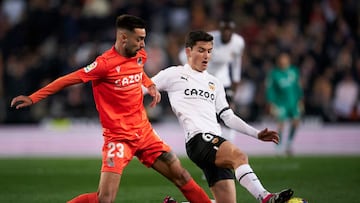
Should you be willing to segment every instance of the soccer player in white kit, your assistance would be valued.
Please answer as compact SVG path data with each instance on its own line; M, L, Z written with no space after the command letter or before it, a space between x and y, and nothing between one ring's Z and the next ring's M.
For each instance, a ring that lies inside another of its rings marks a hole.
M217 120L217 114L226 125L242 133L264 141L278 143L279 139L277 132L266 129L258 130L249 125L240 118L236 116L229 106L225 96L225 91L222 83L214 76L210 74L206 71L213 49L213 36L203 31L192 31L187 35L185 44L187 59L187 63L183 66L172 66L161 71L152 78L158 89L167 92L173 111L177 117L185 132L186 150L189 157L196 165L202 169L205 175L211 191L217 203L236 203L236 195L235 184L233 180L235 171L235 176L237 180L243 186L261 203L284 203L292 196L293 192L290 188L278 193L270 193L263 187L260 181L255 174L249 164L247 155L231 142L223 138L220 125Z
M211 59L208 65L207 72L213 75L220 81L221 81L225 89L226 98L230 105L233 110L235 109L235 105L233 102L233 97L240 82L241 77L241 73L242 57L245 46L245 42L242 36L234 32L235 26L235 22L228 18L223 18L219 23L219 29L207 32L213 36L213 50ZM230 141L234 141L235 134L236 132L234 130L224 127L223 130L224 131L223 136ZM179 58L182 64L187 64L187 58L184 50L179 52Z

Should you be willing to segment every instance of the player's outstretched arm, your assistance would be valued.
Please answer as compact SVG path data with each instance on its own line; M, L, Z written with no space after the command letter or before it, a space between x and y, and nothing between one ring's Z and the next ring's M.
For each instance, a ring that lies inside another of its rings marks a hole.
M33 102L30 98L30 97L22 95L18 96L12 99L11 103L11 107L16 107L14 108L18 109L29 106L33 104Z
M72 72L72 73L66 75L59 78L32 94L33 95L27 96L21 95L16 97L12 99L11 103L11 107L16 107L14 108L18 109L32 105L45 98L50 95L51 95L68 86L80 83L82 83L82 79L78 76L76 72Z
M262 140L263 141L269 141L273 142L277 144L279 143L279 137L277 132L276 131L268 130L266 127L265 129L259 132L258 135L258 139Z
M161 99L161 95L155 85L152 85L148 87L147 90L148 94L152 96L153 98L153 99L150 105L151 107L155 107L157 103L159 103Z

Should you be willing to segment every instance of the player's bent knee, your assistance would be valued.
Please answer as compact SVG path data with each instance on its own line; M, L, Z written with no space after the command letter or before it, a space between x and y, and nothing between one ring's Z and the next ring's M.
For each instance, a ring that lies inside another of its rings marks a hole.
M246 154L239 150L235 150L234 155L234 160L236 160L235 163L236 161L235 166L236 164L235 168L236 167L239 165L243 164L247 164L248 162L248 158L247 154Z

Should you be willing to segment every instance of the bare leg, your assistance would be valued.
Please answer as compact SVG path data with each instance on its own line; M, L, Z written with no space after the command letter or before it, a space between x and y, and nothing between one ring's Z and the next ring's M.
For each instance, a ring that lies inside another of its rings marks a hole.
M236 203L236 192L234 180L227 179L229 180L222 180L217 182L210 188L212 193L215 198L216 203Z
M98 191L99 203L111 203L115 202L116 197L120 182L121 178L121 175L116 173L108 172L102 172L100 177L100 181Z
M184 168L182 166L179 160L174 153L170 152L165 152L157 158L152 167L161 174L171 181L178 187L189 202L194 203L209 203L211 202L209 198L205 192L192 178L188 171Z

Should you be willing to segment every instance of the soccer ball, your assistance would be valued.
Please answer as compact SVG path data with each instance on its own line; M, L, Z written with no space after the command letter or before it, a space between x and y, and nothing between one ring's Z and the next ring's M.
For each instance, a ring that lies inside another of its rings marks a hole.
M288 203L307 203L309 202L305 200L305 199L297 197L293 197L286 202Z

